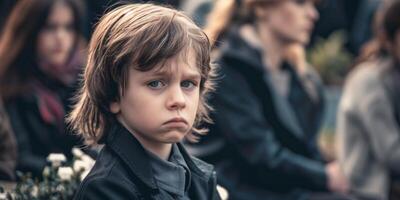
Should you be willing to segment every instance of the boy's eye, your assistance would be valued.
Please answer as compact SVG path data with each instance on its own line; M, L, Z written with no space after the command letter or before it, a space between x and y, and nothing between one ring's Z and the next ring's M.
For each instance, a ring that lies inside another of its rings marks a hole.
M165 86L165 83L161 82L163 81L157 80L156 81L152 81L148 83L147 82L147 86L153 89L160 89Z
M184 81L181 83L181 87L188 89L190 89L196 87L197 85L195 82L191 81Z

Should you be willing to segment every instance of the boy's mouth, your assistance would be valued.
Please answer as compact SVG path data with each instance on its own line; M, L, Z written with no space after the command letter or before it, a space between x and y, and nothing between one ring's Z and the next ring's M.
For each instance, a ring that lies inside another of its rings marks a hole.
M179 123L183 124L188 125L188 123L185 119L180 117L175 117L177 118L174 118L164 123L165 124L181 124Z

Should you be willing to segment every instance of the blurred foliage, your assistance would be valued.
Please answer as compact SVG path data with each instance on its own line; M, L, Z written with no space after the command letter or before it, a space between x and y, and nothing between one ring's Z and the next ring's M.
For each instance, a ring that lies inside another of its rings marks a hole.
M75 192L78 188L80 183L80 173L77 173L72 176L70 180L62 180L57 174L58 167L50 167L49 174L43 177L44 179L42 182L37 179L32 179L29 173L26 174L18 173L20 180L17 184L15 190L7 194L7 200L21 200L25 199L36 200L66 200L73 199Z
M315 68L320 74L324 82L324 83L337 85L338 84L342 84L347 73L353 60L353 57L345 47L347 39L346 35L344 31L339 30L334 32L326 39L318 38L314 46L309 49L307 53L308 60Z
M50 154L48 158L49 164L44 168L41 180L32 177L30 173L22 173L17 171L18 181L15 187L12 191L6 191L0 185L0 200L72 200L81 182L89 172L93 166L95 161L81 151L74 148L73 152L74 156L73 160L67 163L63 154Z

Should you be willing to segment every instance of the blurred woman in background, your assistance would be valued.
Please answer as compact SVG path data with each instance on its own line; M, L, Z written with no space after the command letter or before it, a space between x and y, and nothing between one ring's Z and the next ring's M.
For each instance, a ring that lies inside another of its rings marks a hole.
M227 188L231 199L323 199L328 198L339 199L328 192L345 192L347 187L343 177L339 170L337 163L325 164L317 148L316 139L321 123L324 101L322 84L317 73L309 66L305 59L304 47L308 42L314 23L319 18L313 0L221 0L216 2L206 25L205 29L218 48L218 63L221 67L220 78L216 91L211 98L211 103L215 111L212 117L215 123L209 127L210 133L200 144L191 145L192 152L217 166L219 184ZM316 196L316 192L322 192Z
M32 172L34 176L41 176L48 154L57 152L69 155L72 146L78 143L77 138L69 134L64 123L64 116L68 107L68 99L71 93L81 65L81 56L78 50L80 46L80 34L81 26L80 11L78 5L72 0L22 0L17 3L7 21L0 39L0 93L10 120L12 128L17 140L18 151L17 170L25 172Z
M390 189L396 176L400 175L400 11L400 0L392 0L384 3L384 7L379 10L377 14L375 29L375 38L365 47L359 64L348 77L339 108L337 119L337 129L338 155L341 166L349 181L350 191L358 199L375 199L384 200L389 199ZM399 195L392 199L400 199Z

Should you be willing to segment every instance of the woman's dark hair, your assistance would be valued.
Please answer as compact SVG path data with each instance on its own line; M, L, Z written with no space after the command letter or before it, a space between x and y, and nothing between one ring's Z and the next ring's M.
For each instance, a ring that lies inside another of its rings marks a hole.
M77 48L78 42L78 37L81 32L81 11L78 3L73 0L20 0L15 6L7 20L0 39L0 94L5 99L22 93L28 89L28 84L29 80L33 79L38 70L35 58L36 54L35 50L39 32L43 29L47 22L48 17L55 4L61 1L65 3L72 10L74 22L73 27L76 34L76 38L73 50Z
M400 28L400 2L399 0L395 0L391 3L390 3L384 14L383 19L383 27L386 36L389 41L394 41L397 32Z
M360 56L357 61L358 63L377 58L377 57L393 53L391 49L386 44L394 42L397 33L400 29L400 0L393 0L391 1L387 1L377 12L375 16L373 27L374 31L374 38L369 41L362 49Z

